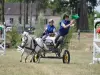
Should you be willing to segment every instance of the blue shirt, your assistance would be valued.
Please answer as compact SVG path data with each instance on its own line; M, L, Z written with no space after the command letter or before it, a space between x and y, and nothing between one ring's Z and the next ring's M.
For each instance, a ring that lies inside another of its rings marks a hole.
M47 27L46 34L53 33L53 32L55 28L55 26L54 25L50 26L52 25L47 25Z
M59 32L61 36L66 36L64 35L68 34L70 26L68 28L64 28L61 24L62 23L64 23L66 25L70 24L70 21L68 20L63 20L60 22L60 27Z

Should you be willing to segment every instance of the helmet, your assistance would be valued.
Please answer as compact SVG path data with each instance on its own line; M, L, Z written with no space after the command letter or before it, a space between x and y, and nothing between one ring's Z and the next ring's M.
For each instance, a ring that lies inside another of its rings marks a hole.
M69 15L68 14L64 14L63 17L64 20L67 16L69 19Z
M54 20L53 19L49 19L50 20L47 22L51 23L49 22L54 22Z

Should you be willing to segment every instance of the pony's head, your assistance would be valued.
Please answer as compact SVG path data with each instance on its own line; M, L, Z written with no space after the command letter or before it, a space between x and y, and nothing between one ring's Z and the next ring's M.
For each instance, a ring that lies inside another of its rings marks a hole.
M22 43L21 42L21 47L24 48L27 43L28 39L29 33L24 31L22 35L21 41Z
M23 36L28 36L30 34L28 32L24 31L22 35Z

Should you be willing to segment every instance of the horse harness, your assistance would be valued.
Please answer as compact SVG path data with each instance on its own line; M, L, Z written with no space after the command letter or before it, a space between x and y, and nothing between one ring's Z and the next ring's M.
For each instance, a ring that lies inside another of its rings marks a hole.
M32 52L35 51L35 49L37 45L37 43L33 37L31 41L31 44L30 47L25 47L26 49L32 50ZM34 43L34 48L32 48L32 46L33 44L32 43ZM27 38L28 39L28 38ZM28 41L28 40L27 41Z
M36 47L37 46L39 46L43 51L44 49L44 48L37 44L36 40L33 38L32 38L30 47L25 47L26 43L27 45L28 38L29 37L25 36L26 38L25 42L23 43L25 43L23 48L25 48L31 50L33 51L31 52L34 52ZM32 48L32 41L34 44L34 48Z

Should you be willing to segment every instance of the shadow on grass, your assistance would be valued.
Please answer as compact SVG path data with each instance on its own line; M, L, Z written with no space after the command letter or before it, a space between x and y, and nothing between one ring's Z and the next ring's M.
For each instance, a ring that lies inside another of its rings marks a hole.
M42 57L40 58L52 59L62 59L62 57L56 57L52 56L48 56L46 57Z

